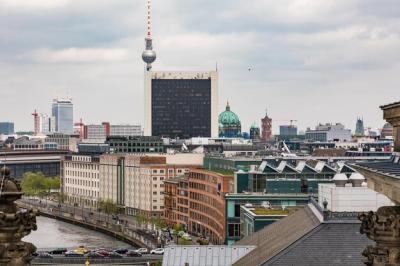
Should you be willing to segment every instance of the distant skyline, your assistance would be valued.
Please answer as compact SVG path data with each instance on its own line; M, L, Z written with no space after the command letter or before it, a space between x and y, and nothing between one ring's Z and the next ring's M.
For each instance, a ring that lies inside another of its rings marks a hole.
M196 70L214 70L218 63L219 77L219 110L223 111L228 99L232 109L242 121L242 131L247 131L254 120L259 126L266 109L273 120L273 134L279 133L278 125L290 122L278 121L294 119L300 131L319 123L340 122L354 131L357 117L363 117L365 127L375 130L384 124L380 105L400 100L400 62L400 6L396 0L281 0L225 0L215 1L153 0L152 17L153 45L158 57L153 66L153 71ZM72 98L74 105L74 118L76 122L81 118L88 124L109 121L113 123L143 124L144 64L141 59L146 31L146 0L1 0L0 8L0 121L14 121L16 131L33 130L32 111L51 114L52 98Z

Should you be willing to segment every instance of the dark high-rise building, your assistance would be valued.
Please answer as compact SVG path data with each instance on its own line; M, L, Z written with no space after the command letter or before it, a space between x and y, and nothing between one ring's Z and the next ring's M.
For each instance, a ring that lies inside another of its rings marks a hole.
M144 131L146 136L156 136L174 138L209 137L218 137L218 74L216 71L204 72L157 72L149 71L145 73L145 124Z
M9 135L14 134L14 123L12 122L0 122L0 134Z

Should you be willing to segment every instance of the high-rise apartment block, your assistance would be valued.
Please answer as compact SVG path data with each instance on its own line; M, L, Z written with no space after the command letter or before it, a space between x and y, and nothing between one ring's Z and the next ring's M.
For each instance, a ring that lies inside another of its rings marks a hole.
M73 104L71 100L67 99L55 99L54 101L53 99L52 110L52 116L54 116L55 120L55 128L56 132L67 134L72 134L74 133L73 124Z
M145 74L145 123L144 132L146 136L155 136L184 139L194 137L218 137L218 71L200 72L159 72L147 71Z
M14 134L14 123L12 122L0 122L0 134L9 135Z

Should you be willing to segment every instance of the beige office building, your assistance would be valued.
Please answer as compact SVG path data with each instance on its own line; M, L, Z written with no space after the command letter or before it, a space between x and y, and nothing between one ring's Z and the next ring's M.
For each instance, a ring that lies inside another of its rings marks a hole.
M62 162L62 190L65 196L65 200L70 203L76 203L80 206L95 208L97 208L100 195L99 191L100 189L100 175L99 158L98 156L78 155L66 155Z

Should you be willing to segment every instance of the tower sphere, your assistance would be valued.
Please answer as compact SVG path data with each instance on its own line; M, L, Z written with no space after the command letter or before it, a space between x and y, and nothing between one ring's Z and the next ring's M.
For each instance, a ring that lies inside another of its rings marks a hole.
M151 50L146 50L148 49L144 50L142 54L142 58L145 63L150 64L154 62L156 58L156 54L155 51Z

